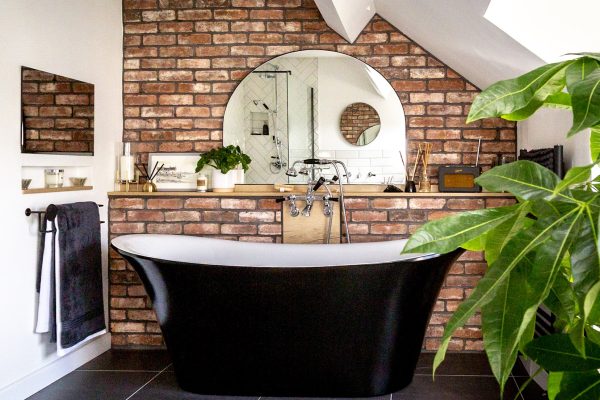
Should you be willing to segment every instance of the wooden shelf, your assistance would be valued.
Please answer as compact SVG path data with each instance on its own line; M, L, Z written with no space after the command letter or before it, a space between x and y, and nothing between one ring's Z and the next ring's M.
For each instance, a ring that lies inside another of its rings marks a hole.
M77 191L92 190L94 186L67 186L69 187L51 188L33 188L25 190L21 190L23 194L33 194L43 193L66 192Z

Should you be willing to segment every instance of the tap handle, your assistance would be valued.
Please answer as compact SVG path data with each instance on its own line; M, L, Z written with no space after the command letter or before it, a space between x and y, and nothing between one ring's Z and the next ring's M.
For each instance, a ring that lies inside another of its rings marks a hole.
M315 191L317 191L325 182L326 181L324 177L320 177L314 186L312 190Z
M331 180L333 182L337 182L339 179L340 178L336 175L334 175Z
M276 201L276 203L281 203L287 200L287 197L282 197L278 198L274 201Z

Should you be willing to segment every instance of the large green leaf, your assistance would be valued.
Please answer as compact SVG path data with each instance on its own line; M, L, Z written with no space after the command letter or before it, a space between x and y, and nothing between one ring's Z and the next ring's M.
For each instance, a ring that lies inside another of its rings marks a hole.
M520 232L507 244L495 263L491 265L470 296L460 305L447 324L443 335L441 344L434 360L434 371L442 362L453 332L462 325L479 309L491 301L493 297L512 271L530 252L550 238L553 231L574 217L577 209L574 209L552 222L539 220L529 229Z
M571 98L569 94L564 92L560 92L554 94L547 97L543 104L544 107L548 108L567 109L571 109Z
M593 370L595 371L575 372L564 372L559 382L558 393L554 399L555 400L596 400L600 399L600 372Z
M515 162L495 167L487 171L476 179L477 184L490 191L497 192L508 191L516 196L527 200L549 198L555 195L554 189L560 183L560 178L550 170L536 163L525 160L521 160ZM570 197L559 194L557 195L571 201Z
M589 291L585 297L584 304L584 314L586 323L595 324L600 325L600 281L598 281Z
M585 79L573 84L572 89L570 90L573 113L573 125L567 134L569 137L578 132L596 125L600 123L600 68L589 74Z
M530 226L534 222L526 217L531 209L531 202L524 202L519 204L518 207L512 215L492 229L485 235L485 255L486 261L490 266L496 260L507 243L519 232L523 229Z
M554 334L539 337L525 346L525 354L546 370L549 371L582 371L595 370L600 368L600 347L586 339L585 343L587 356L583 357L574 346L567 334Z
M566 67L572 63L572 61L550 64L538 68L517 78L501 81L490 86L476 97L471 107L467 120L468 123L484 118L493 117L510 114L527 107L532 100L536 101L543 100L549 95L560 91L564 85L564 74Z
M566 85L569 92L572 92L574 85L580 81L585 79L590 73L600 68L600 64L593 58L583 57L575 61L567 67L565 74L566 80Z
M590 140L590 152L591 160L593 161L597 161L600 155L600 125L596 125L598 126L593 126L591 129Z
M570 250L571 256L571 268L575 292L582 297L589 291L594 284L600 280L600 261L598 249L598 231L599 213L597 209L587 205L585 211L586 211L585 218L580 227L579 237Z
M499 208L485 209L466 212L430 222L422 226L410 237L403 250L403 253L425 252L446 253L451 251L459 247L464 243L469 241L483 234L510 217L517 210L517 206L508 206Z
M590 164L590 165L578 167L573 167L567 171L566 175L560 183L555 187L554 192L558 193L572 186L584 183L589 181L594 164Z
M560 329L565 328L574 324L576 315L578 314L579 308L576 295L566 274L567 272L565 266L555 279L554 284L550 292L544 301L544 303L557 318L557 321L567 326L559 326ZM568 257L564 258L563 263L569 263Z

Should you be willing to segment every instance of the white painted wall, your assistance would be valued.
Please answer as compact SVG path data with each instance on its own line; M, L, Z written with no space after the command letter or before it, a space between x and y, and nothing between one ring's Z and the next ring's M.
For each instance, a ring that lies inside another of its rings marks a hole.
M107 191L113 190L113 162L114 142L120 140L122 129L122 25L120 0L1 0L0 5L0 158L2 162L2 194L0 202L3 215L0 236L0 321L0 399L23 399L110 347L110 335L105 335L65 358L57 359L54 346L48 344L48 338L34 333L37 229L37 219L24 216L24 208L43 209L50 203L58 203L89 200L107 205ZM20 155L20 68L23 65L95 84L95 153L94 157L46 155ZM20 189L21 167L29 165L69 165L88 166L92 170L94 190L51 194L23 195ZM107 240L106 225L103 225L103 251L105 291L108 287L106 280ZM100 209L102 219L106 220L107 206Z
M537 111L534 115L527 120L523 121L518 124L518 130L517 141L518 149L526 149L528 150L553 147L555 145L563 145L563 155L565 163L565 171L574 166L586 165L591 163L591 158L589 152L589 131L581 132L568 139L566 135L572 124L572 115L569 110L549 109L542 109Z
M319 117L318 130L319 156L325 158L334 158L345 162L353 176L352 183L381 183L384 177L392 175L397 183L403 179L403 175L399 153L401 150L405 155L406 145L405 119L401 103L397 95L393 92L384 98L377 93L369 79L363 64L350 57L332 57L319 59ZM367 146L358 146L348 143L341 134L339 126L341 116L346 107L355 101L370 104L378 112L381 122L381 129L377 138ZM367 178L368 172L376 173L375 177ZM362 177L356 178L359 171Z

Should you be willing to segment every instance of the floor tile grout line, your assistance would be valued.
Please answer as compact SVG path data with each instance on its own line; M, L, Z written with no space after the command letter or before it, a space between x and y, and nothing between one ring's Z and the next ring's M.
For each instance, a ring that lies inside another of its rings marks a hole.
M125 399L126 400L132 399L131 398L145 387L171 366L171 364L169 364L162 370L155 375L148 381L134 392Z

